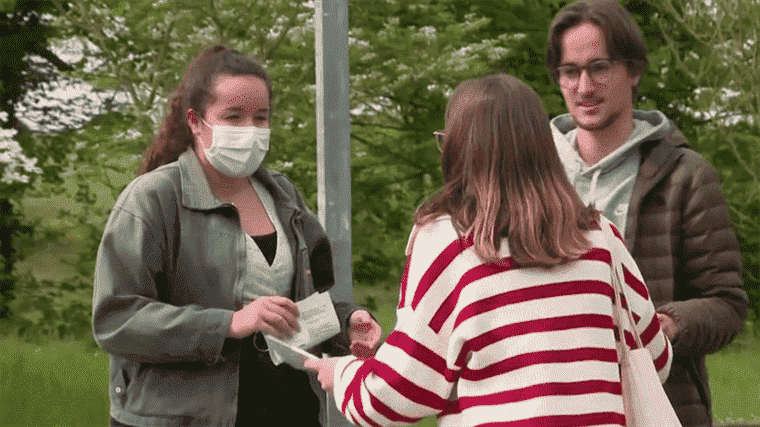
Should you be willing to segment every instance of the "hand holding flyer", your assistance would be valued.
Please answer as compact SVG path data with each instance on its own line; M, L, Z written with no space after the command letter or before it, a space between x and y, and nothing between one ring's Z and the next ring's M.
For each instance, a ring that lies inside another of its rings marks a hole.
M340 324L328 291L323 293L316 293L296 303L301 314L298 319L301 331L289 339L277 339L268 335L264 335L268 345L270 356L275 366L285 362L298 369L303 369L304 357L309 357L302 354L310 355L305 349L310 348L330 338L340 332Z

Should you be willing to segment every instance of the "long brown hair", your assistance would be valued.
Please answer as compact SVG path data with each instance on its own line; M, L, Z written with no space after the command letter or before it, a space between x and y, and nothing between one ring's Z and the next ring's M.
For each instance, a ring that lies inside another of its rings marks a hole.
M218 75L252 75L262 79L268 88L270 101L272 97L271 83L263 67L254 59L221 45L217 45L208 48L192 59L180 84L169 97L168 102L167 113L152 143L145 151L142 166L137 170L138 175L151 171L162 165L175 161L189 147L194 147L192 132L187 123L187 112L190 108L202 117L205 113L208 101L213 97L213 86Z
M558 82L558 73L557 68L560 64L562 52L562 38L566 30L586 22L590 22L600 28L605 37L608 58L623 61L626 65L630 77L640 76L648 65L646 43L642 32L628 11L613 0L581 0L567 6L556 15L549 31L546 62L554 81ZM632 89L632 97L635 102L638 91L638 82Z
M486 262L498 260L502 237L507 237L512 258L519 264L552 266L583 255L591 246L583 231L598 227L599 213L595 208L585 206L566 177L553 141L548 118L537 93L517 79L504 73L463 82L457 87L448 104L441 158L444 187L421 205L413 218L419 227L447 213L461 237L472 236L476 253Z

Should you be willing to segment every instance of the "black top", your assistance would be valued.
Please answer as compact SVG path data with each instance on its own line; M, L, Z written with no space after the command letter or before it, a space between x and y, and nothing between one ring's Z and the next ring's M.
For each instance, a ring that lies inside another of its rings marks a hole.
M257 236L251 236L263 254L269 265L271 266L273 262L274 258L276 254L277 242L277 235L276 231L270 234Z

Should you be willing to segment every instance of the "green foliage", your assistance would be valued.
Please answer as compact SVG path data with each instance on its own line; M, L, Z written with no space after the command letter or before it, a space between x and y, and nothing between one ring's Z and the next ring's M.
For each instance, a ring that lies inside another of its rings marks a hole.
M7 320L6 333L15 333L26 340L41 343L52 339L56 340L73 339L81 341L88 341L93 344L91 326L92 282L77 278L59 282L48 280L38 280L31 274L24 274L17 282L17 290L25 296L12 302L12 317ZM7 330L10 325L13 329Z
M745 290L750 294L750 308L755 322L760 318L760 124L757 120L760 115L760 43L757 37L760 32L760 0L729 0L711 3L682 0L669 0L661 3L652 21L660 31L659 35L664 42L658 47L663 60L658 66L672 67L692 89L691 94L676 105L682 116L693 117L691 126L682 128L688 134L695 149L705 156L719 172L743 255Z
M73 265L84 283L91 280L96 248L112 203L131 178L143 149L149 144L162 118L168 95L175 89L190 58L206 45L220 41L262 60L273 82L272 143L266 166L291 176L313 211L317 206L315 118L313 10L301 1L217 0L204 3L103 0L83 0L60 9L54 25L62 37L76 37L85 42L86 57L64 75L91 83L100 90L120 91L131 98L131 105L109 104L103 114L83 128L50 135L24 134L37 155L43 156L44 184L33 188L32 195L67 194L77 208L61 211L55 227L40 227L38 235L61 239L60 233L77 236L82 248ZM353 267L356 284L395 286L404 268L404 251L415 208L441 185L440 158L431 132L442 129L447 98L460 81L502 70L528 82L541 96L550 117L567 111L557 85L551 81L544 62L548 28L555 14L568 1L552 0L495 2L486 0L388 1L351 0L349 13L352 128ZM758 311L759 246L758 199L760 160L757 123L730 124L720 120L735 114L758 117L758 43L741 45L757 33L757 0L731 0L718 10L719 21L697 2L632 0L625 3L645 32L651 59L640 88L641 108L658 108L674 119L696 149L719 169L742 246L747 287ZM697 115L695 111L719 110L716 117ZM724 99L724 88L742 95Z

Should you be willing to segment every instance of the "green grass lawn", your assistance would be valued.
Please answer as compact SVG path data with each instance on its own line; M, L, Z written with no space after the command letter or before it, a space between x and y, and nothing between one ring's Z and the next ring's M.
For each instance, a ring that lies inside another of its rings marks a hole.
M107 426L109 422L108 381L108 359L106 354L80 343L53 342L40 346L22 342L12 337L1 337L0 352L0 427L32 426L36 427L55 426Z
M737 349L737 347L730 347L707 357L707 365L711 390L713 398L713 408L715 424L719 426L736 425L755 425L760 426L760 342L743 349Z
M28 344L13 337L0 337L0 426L10 427L21 426L104 426L108 424L108 362L106 354L83 343L71 342L52 342L41 345ZM758 357L760 342L741 349L735 346L709 356L707 360L714 403L715 423L719 426L738 424L760 424L760 361ZM360 302L368 296L374 297L379 308L374 312L383 327L385 336L392 330L395 321L395 298L390 292L376 289L356 289L355 296ZM414 425L418 427L436 426L435 418L430 417Z

